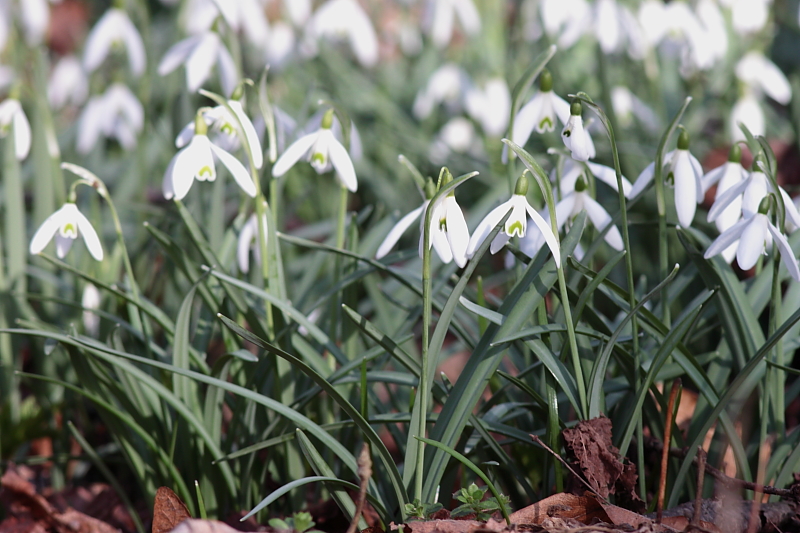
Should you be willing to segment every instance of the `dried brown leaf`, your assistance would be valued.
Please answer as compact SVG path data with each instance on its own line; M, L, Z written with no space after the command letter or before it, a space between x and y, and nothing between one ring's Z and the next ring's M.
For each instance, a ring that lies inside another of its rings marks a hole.
M158 487L154 502L152 533L167 533L173 530L179 524L185 520L192 518L184 502L169 487Z
M604 522L609 522L609 518L596 499L592 498L565 493L559 493L517 511L510 515L512 524L534 524L539 525L549 518L575 519L585 524L591 523L595 518Z

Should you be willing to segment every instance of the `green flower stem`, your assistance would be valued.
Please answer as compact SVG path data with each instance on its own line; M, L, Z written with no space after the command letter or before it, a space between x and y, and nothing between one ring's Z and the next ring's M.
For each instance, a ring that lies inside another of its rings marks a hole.
M340 185L340 196L337 217L337 224L335 238L335 246L337 250L345 250L348 195L349 191L344 185ZM339 318L341 307L342 293L341 291L332 297L331 316L331 336L335 339L339 328ZM336 285L342 277L342 255L336 254L334 261L334 285Z
M768 369L766 376L772 374L773 378L771 385L767 380L767 392L763 400L767 402L770 390L773 396L774 422L775 426L771 430L776 433L779 444L785 437L786 432L785 413L785 385L786 373L780 367L785 366L785 359L783 347L783 336L775 344L773 360L779 366ZM781 256L778 246L773 246L774 251L772 279L772 296L770 300L770 315L768 331L768 336L772 336L777 330L782 321L781 313L782 305L782 298L780 274Z
M428 360L430 339L430 326L432 307L431 250L431 235L430 228L433 211L434 199L431 199L426 208L424 215L423 238L422 278L423 318L421 348L421 365L420 384L418 388L416 401L420 407L419 426L411 431L416 430L416 437L424 438L426 434L428 397L429 391L427 386L429 370ZM422 502L423 495L424 447L422 440L417 448L414 498Z

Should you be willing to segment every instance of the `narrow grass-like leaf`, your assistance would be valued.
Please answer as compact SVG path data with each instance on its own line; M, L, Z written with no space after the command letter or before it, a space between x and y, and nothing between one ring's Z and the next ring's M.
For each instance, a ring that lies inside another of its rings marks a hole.
M458 302L473 313L488 320L493 323L498 325L502 325L505 319L505 317L499 313L491 310L471 301L461 295Z

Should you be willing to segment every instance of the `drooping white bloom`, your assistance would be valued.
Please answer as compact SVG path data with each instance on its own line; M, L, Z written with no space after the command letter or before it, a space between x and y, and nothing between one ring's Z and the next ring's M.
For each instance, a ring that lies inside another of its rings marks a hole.
M507 127L511 108L511 97L509 89L504 79L497 77L487 81L483 89L475 87L468 90L465 96L465 107L471 117L480 123L485 133L490 136L497 137L503 135Z
M90 98L79 119L77 147L78 152L84 154L89 152L94 146L101 135L107 138L115 138L125 150L133 149L137 143L137 137L143 128L144 120L144 111L142 105L128 87L120 83L115 83L108 88L104 94Z
M29 45L34 46L42 43L50 22L50 9L47 0L24 0L19 3L20 9L20 18L23 24L26 41Z
M559 181L560 185L558 191L561 198L575 191L579 179L587 170L596 178L618 192L616 172L613 168L587 161L582 163L571 158L565 158L564 167ZM628 179L622 176L622 182L623 192L626 197L630 196L632 186ZM550 177L552 182L556 183L557 173L557 169L555 167L551 172Z
M352 161L344 146L336 139L331 130L333 122L333 111L329 110L323 118L320 129L297 139L278 159L273 167L272 173L275 178L280 177L305 155L313 168L320 174L335 168L337 178L350 192L356 192L358 184Z
M318 8L309 21L306 28L310 54L316 54L316 41L320 39L335 40L344 39L348 41L357 60L363 67L371 67L377 64L379 52L377 36L369 17L355 0L329 0Z
M453 63L445 63L434 71L431 75L426 86L418 91L412 109L414 116L419 119L425 119L432 113L436 105L444 103L450 112L457 112L461 109L463 91L469 84L469 79L462 68Z
M202 116L197 116L195 127L195 133L190 142L174 156L165 173L163 184L163 193L165 198L180 200L186 196L195 179L202 181L212 181L216 180L215 158L222 162L245 193L252 197L256 196L256 187L250 175L242 163L232 155L211 142L206 134L205 124Z
M718 183L716 191L715 198L720 198L730 189L745 180L747 175L741 164L741 148L735 143L730 150L728 161L724 164L710 171L702 177L703 190L706 191L716 183ZM733 198L725 207L715 214L714 220L719 231L723 232L733 226L740 219L742 212L742 198L740 193Z
M534 223L542 234L545 241L553 254L556 266L560 266L561 257L559 244L550 227L539 214L528 202L526 198L528 185L527 178L524 173L518 180L514 192L510 199L494 209L479 223L470 239L467 251L467 257L472 257L483 242L510 209L511 213L506 221L502 231L495 237L490 246L490 251L493 255L502 248L513 236L524 237L527 233L527 217L530 216Z
M242 32L249 42L258 47L264 46L269 38L270 29L262 0L212 1L213 5L217 8L228 24L234 31Z
M170 73L181 65L185 65L187 87L190 92L196 92L210 76L212 66L216 63L222 87L226 95L230 95L238 82L238 77L233 59L217 34L210 31L187 38L173 45L166 53L159 64L158 73L163 76Z
M454 117L445 124L440 132L437 140L444 144L447 149L459 153L465 153L472 147L476 138L474 127L470 121L463 117Z
M600 233L613 221L611 215L589 194L585 180L581 177L576 184L575 188L564 196L555 207L557 226L561 230L568 220L572 219L582 211L586 211L588 218ZM520 241L520 250L530 257L534 257L544 243L542 236L538 234L532 237L528 235ZM623 249L623 241L619 230L616 226L612 226L605 235L606 242L613 248L619 251ZM543 215L544 223L550 224L549 212Z
M294 29L287 23L283 21L276 21L272 27L265 47L266 51L266 58L268 63L271 67L278 68L285 64L292 55L294 51L296 39Z
M785 75L774 63L758 52L748 52L737 64L735 70L737 78L751 87L764 92L774 100L783 105L788 104L791 99L791 86Z
M211 137L215 145L228 152L233 152L241 147L241 140L236 121L223 105L211 108L207 108L200 111L206 126L210 128ZM263 165L263 152L259 138L253 123L244 111L241 102L236 100L228 100L228 104L241 123L245 137L254 161L256 168L260 169ZM187 144L193 138L195 131L195 121L192 121L181 130L176 139L176 147L181 148Z
M584 0L540 0L540 11L545 31L551 38L557 39L558 46L562 49L569 49L586 32L590 25L591 19L591 6Z
M431 39L438 48L443 48L448 45L452 37L455 18L458 18L465 33L471 37L477 35L481 28L481 22L479 14L472 0L428 0L428 29Z
M60 109L68 103L77 106L82 104L88 96L88 78L79 59L72 54L59 59L52 71L48 84L48 100L53 109Z
M100 18L90 33L85 44L84 63L87 72L91 73L98 68L108 55L113 45L117 43L122 43L126 49L130 70L136 77L141 76L144 72L146 64L146 54L142 39L138 31L124 11L117 8L111 8Z
M82 294L81 305L84 309L82 313L82 322L87 333L91 336L95 337L99 334L100 318L94 311L99 308L101 301L101 296L99 291L95 285L88 282L85 286Z
M687 228L691 225L698 203L702 202L704 193L702 181L703 172L700 164L697 160L689 151L689 134L682 130L679 136L677 149L666 154L663 161L664 165L665 181L673 185L675 198L675 205L680 225ZM653 179L655 171L655 161L644 169L635 182L630 193L631 198L638 196Z
M765 134L765 117L757 99L751 90L746 89L744 95L740 97L734 105L731 111L729 127L732 141L734 143L746 140L745 136L740 127L740 124L744 124L753 135L756 136Z
M637 19L627 7L619 4L616 0L597 0L594 5L593 13L591 18L593 22L592 29L602 51L607 54L616 53L625 48L631 58L639 60L644 59L648 45L644 30Z
M743 270L748 270L754 267L759 257L771 248L773 242L777 245L783 263L787 268L790 274L795 280L800 281L800 268L794 253L782 232L770 222L769 218L760 208L757 213L745 217L715 239L703 256L708 259L724 251L738 240L736 251L736 258L739 265Z
M75 239L81 234L91 255L100 262L103 258L103 250L98 235L89 221L78 209L75 203L68 202L46 219L35 233L31 241L29 249L31 254L37 254L43 251L49 242L55 237L57 256L62 259L70 249Z
M247 274L250 266L249 257L250 250L253 250L254 257L257 264L261 265L261 257L260 246L257 240L259 232L256 214L252 214L242 228L237 243L237 261L240 272ZM263 219L264 228L267 229L267 221L266 216ZM264 237L266 246L266 234Z
M303 26L311 14L311 0L283 0L283 5L288 13L290 19L295 26Z
M568 122L570 114L570 107L568 103L552 91L553 81L552 76L548 70L544 68L539 77L539 91L518 112L514 120L512 135L512 141L519 146L524 146L534 129L539 133L555 130L556 118L564 125Z
M761 203L768 194L775 192L767 176L761 169L762 162L758 157L754 162L750 173L742 180L729 187L724 193L718 194L708 214L708 221L716 221L725 211L730 218L735 215L748 218L757 213ZM800 214L788 194L783 188L779 187L778 193L782 196L785 209L786 221L800 228ZM738 213L728 209L730 205L737 205L741 200L741 209Z
M623 127L629 127L632 123L635 117L643 127L652 132L657 132L661 130L661 121L652 109L634 94L626 86L615 86L612 90L611 97L613 106L617 119Z
M26 158L29 152L31 145L31 130L30 125L19 100L12 98L8 98L0 104L0 137L5 137L13 127L15 147L15 154L18 160L22 160Z
M756 33L765 27L769 13L769 6L773 0L720 0L721 4L725 5L731 9L732 21L733 29L740 35L747 35Z
M572 153L572 157L578 161L586 161L589 159L594 158L596 154L593 142L588 132L584 128L581 116L582 106L577 100L570 105L570 115L561 133L562 139L565 145Z

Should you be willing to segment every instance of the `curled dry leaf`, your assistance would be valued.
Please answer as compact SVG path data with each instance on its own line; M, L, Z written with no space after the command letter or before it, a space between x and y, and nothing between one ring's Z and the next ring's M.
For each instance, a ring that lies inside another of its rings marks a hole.
M176 493L169 488L162 486L157 491L154 502L152 533L167 533L171 531L183 521L192 517L185 504Z

